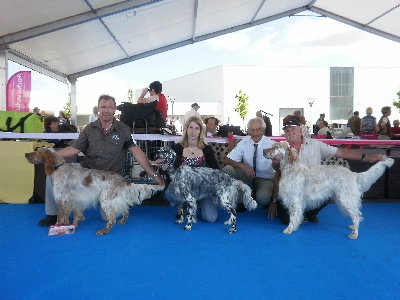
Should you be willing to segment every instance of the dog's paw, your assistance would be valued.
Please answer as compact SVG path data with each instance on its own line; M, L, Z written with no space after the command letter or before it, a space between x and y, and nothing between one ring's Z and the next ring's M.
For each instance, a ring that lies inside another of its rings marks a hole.
M232 234L236 233L236 228L232 228L228 230L229 235L230 234Z
M98 231L97 230L96 235L104 235L108 233L108 231L104 229Z
M357 239L358 235L358 233L354 232L353 232L347 237L350 239L354 239L352 240Z
M184 227L185 228L183 229L187 231L192 229L192 227L188 225L187 225Z
M176 219L175 224L181 224L185 221L183 220L177 220Z
M293 232L292 228L287 227L283 232L285 234L291 234Z
M352 230L356 229L355 228L354 225L349 225L348 228Z

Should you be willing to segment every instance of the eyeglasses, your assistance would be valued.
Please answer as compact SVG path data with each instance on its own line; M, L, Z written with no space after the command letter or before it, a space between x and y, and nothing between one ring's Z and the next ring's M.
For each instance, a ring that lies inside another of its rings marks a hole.
M99 108L103 110L108 110L106 109L110 110L114 110L116 108L113 106L100 106Z

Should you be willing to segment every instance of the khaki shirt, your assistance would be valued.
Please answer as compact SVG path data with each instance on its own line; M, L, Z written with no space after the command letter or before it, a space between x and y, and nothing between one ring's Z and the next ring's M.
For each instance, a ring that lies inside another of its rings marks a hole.
M123 169L127 154L127 150L136 146L132 139L130 128L121 122L115 120L108 133L104 135L100 120L94 122L87 125L81 133L76 141L71 145L75 148L79 150L86 156L86 160L80 164L84 167L94 169L107 170L119 172Z

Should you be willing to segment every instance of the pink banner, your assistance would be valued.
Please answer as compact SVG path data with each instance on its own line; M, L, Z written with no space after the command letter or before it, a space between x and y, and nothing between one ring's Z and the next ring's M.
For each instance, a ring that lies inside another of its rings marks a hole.
M29 112L30 97L31 87L31 71L21 71L14 74L8 81L6 89L6 110L8 111Z

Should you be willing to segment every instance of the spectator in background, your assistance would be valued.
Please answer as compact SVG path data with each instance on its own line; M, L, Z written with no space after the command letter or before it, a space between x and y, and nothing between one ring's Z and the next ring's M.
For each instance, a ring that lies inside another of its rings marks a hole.
M393 121L392 134L400 134L400 121L397 119Z
M179 131L179 133L182 132L182 124L180 118L181 117L177 117L175 121L175 127L178 133Z
M321 113L319 118L316 122L315 126L314 124L313 133L316 134L317 134L320 128L319 127L320 123L324 121L325 115L325 113Z
M224 124L228 126L233 126L233 124L230 119L230 117L228 117L227 120L228 121Z
M98 108L96 105L94 108L93 106L93 111L91 115L89 117L89 123L96 121L98 118Z
M206 136L208 137L212 137L219 136L218 130L218 126L220 122L216 117L209 117L205 119L206 127Z
M353 134L360 134L361 132L361 119L359 116L359 112L357 111L355 111L352 117L348 119L348 121L347 126L352 130Z
M33 113L39 115L37 116L42 116L40 109L38 107L34 107L33 109Z
M382 116L379 121L378 124L379 131L378 132L379 136L378 137L379 140L386 140L391 139L392 136L391 125L389 118L391 114L391 108L390 106L386 106L381 109Z
M267 136L272 136L272 126L270 120L270 118L266 115L265 114L263 115L261 111L257 111L256 113L256 117L262 118L264 121L266 125L266 129L264 134Z
M65 111L60 110L59 113L59 117L58 115L59 121L59 125L69 124L69 121L64 112Z
M45 132L48 133L58 133L59 131L59 120L56 116L45 117ZM66 140L54 139L46 139L47 142L52 143L53 143L55 148L60 148L66 146Z
M189 118L194 117L199 117L197 118L201 119L201 116L198 110L201 107L197 104L199 103L194 103L191 105L191 109L184 114L182 122L183 126L185 126L185 124Z
M361 120L361 133L364 134L369 134L378 133L378 129L377 124L376 117L372 116L373 110L371 107L367 107L366 112L366 116L364 116Z
M138 104L143 103L149 103L154 101L158 101L156 108L162 112L164 122L167 122L168 103L165 96L161 93L162 91L162 85L159 81L155 81L150 84L148 88L143 88L142 92L137 101ZM149 97L145 98L145 96L149 91Z
M328 123L328 122L324 120L320 123L319 128L320 128L318 132L318 135L325 135L326 137L328 130L329 132Z

